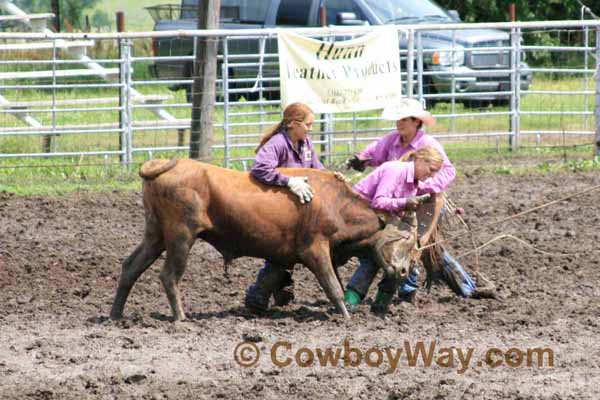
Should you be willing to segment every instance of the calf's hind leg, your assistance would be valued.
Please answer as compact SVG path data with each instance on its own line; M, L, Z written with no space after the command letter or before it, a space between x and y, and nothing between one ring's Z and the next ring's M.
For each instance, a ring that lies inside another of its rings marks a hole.
M111 319L122 319L124 307L131 289L139 277L162 253L165 249L162 236L159 227L158 222L154 216L149 216L146 221L144 238L141 244L139 244L132 254L123 261L120 279L116 294L110 314Z
M180 234L167 245L167 251L166 260L160 274L160 278L168 298L171 308L174 320L180 321L185 319L185 314L183 310L179 288L179 284L186 268L188 256L194 241L191 235L187 234Z

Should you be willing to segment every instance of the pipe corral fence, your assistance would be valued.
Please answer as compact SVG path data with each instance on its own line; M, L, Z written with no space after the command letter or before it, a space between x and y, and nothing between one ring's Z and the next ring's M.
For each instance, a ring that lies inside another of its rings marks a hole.
M260 135L281 119L281 108L278 96L278 56L275 48L277 29L120 33L0 33L0 167L24 167L42 165L120 164L129 166L153 157L188 156L194 53L172 56L155 56L152 50L158 41L170 40L174 52L187 41L194 50L196 40L207 39L219 42L218 72L212 161L227 167L245 169L249 167ZM406 92L424 102L439 122L428 131L443 143L450 152L489 152L533 150L540 152L547 148L588 148L590 159L600 146L600 21L537 22L399 26L398 31L403 43L401 76ZM380 119L380 110L355 113L317 114L312 137L323 160L331 166L364 147L369 142L393 129L394 124ZM459 61L444 73L425 68L433 53L421 45L425 32L475 30L495 27L508 33L508 41L484 47L471 48L455 43L443 50L453 60L469 57L472 65L503 62L493 69L483 68L465 72ZM368 33L376 26L293 29L297 33L332 41L344 40ZM433 82L446 81L446 90L440 90ZM471 82L480 84L476 92L470 89Z

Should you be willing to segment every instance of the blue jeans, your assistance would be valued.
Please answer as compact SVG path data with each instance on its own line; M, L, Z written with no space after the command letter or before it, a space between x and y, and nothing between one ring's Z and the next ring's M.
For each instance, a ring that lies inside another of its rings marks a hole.
M403 282L398 290L398 293L401 297L405 295L413 292L417 290L418 286L418 282L419 272L418 267L417 269L415 265L411 270L408 277Z
M444 279L450 288L458 295L464 297L470 296L476 289L476 285L470 276L464 269L461 264L446 251L444 251L442 259L443 273ZM352 276L346 288L356 291L363 299L367 294L369 289L379 269L370 258L361 258L359 267ZM398 294L402 297L415 291L418 287L418 280L419 272L417 268L411 268L411 272L398 289ZM394 290L392 281L384 277L379 284L379 290L390 292Z
M350 289L356 292L363 298L367 295L369 289L377 274L379 268L370 257L359 258L360 264L347 285L347 289ZM418 270L413 268L408 276L402 284L399 290L400 293L413 291L417 289ZM380 291L393 292L395 289L395 282L385 276L380 282L378 286Z
M476 289L476 284L458 261L451 256L447 251L444 251L442 260L443 266L443 273L444 279L450 288L458 295L464 297L470 296Z

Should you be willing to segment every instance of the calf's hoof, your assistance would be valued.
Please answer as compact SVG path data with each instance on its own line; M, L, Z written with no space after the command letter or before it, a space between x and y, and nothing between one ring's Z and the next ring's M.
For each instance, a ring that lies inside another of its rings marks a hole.
M111 320L119 320L123 318L123 313L121 312L111 311L111 312L109 316Z

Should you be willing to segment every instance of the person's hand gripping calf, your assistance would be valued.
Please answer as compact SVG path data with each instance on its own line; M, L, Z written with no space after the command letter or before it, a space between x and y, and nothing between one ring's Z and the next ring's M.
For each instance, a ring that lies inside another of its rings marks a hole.
M290 177L287 185L290 190L299 197L301 204L307 203L311 201L314 195L312 189L308 183L308 177L303 176L301 177Z
M371 159L360 159L358 155L354 155L353 157L345 161L346 168L349 169L353 169L357 171L362 172L364 171L367 165L367 162Z
M416 196L412 196L408 198L406 202L405 209L407 211L417 211L417 210L421 204L429 200L430 200L431 196L430 194L423 194L425 195Z

